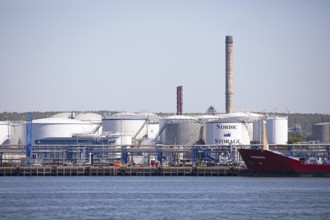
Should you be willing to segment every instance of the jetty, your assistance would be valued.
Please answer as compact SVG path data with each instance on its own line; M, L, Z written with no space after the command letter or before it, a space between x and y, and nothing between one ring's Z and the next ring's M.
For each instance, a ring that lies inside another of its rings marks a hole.
M235 166L226 166L204 167L150 167L108 166L39 166L13 166L9 167L0 167L0 176L238 176L247 174L247 169L243 167Z

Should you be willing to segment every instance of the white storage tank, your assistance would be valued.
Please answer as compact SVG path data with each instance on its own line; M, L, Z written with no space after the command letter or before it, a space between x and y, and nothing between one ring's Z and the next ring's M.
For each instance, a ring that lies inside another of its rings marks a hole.
M25 145L26 141L26 126L25 122L15 122L10 124L10 144L13 145Z
M250 139L250 143L260 143L258 142L260 138L260 137L258 129L259 129L259 125L260 121L263 116L263 115L255 113L249 112L233 112L235 113L222 114L218 116L222 119L228 118L232 118L236 119L241 122L245 124L243 125L247 128L249 135Z
M32 143L35 143L35 139L36 140L47 138L66 137L71 137L75 135L88 134L94 134L99 127L100 127L100 123L93 122L87 121L82 121L73 119L57 118L46 118L44 119L37 119L32 121ZM11 144L26 144L26 128L27 130L26 122L21 123L12 125Z
M201 140L202 142L200 143L206 143L206 123L212 121L218 120L219 118L219 116L213 115L200 115L202 116L198 116L197 119L201 124L202 122L201 133Z
M53 118L64 118L66 119L71 118L71 119L75 118L75 113L73 112L61 112L56 114L55 114L50 117Z
M92 113L80 113L76 114L75 118L76 120L87 121L101 122L102 120L102 116L100 114Z
M147 135L148 139L155 139L157 135L159 132L159 122L157 123L148 123L147 131Z
M32 121L32 142L34 143L35 140L46 138L55 137L71 137L75 135L82 134L94 134L96 129L99 127L99 123L95 123L87 121L83 121L72 119L49 118L47 119L37 119Z
M132 137L128 135L114 134L109 137L109 142L110 148L113 148L114 150L113 152L109 151L111 152L109 156L112 159L117 159L115 160L121 159L121 150L122 146L126 146L127 147L131 145L132 145Z
M213 121L221 118L218 117L220 116L212 115L201 115L197 117L197 120L202 123L207 123L205 122Z
M10 123L5 121L0 121L0 145L5 144L9 144L10 128Z
M250 143L259 143L258 141L260 138L259 131L258 131L260 124L259 126L260 121L263 116L263 115L258 114L250 112L233 112L235 113L222 114L218 116L222 119L231 118L238 120L238 121L243 123L243 124L246 128L249 134L250 139ZM258 133L258 137L257 135Z
M138 114L146 119L147 121L147 139L151 140L150 141L156 138L159 133L159 116L156 114L148 112L142 112Z
M273 116L272 117L268 117L266 120L266 127L268 142L270 144L280 145L287 144L288 140L288 119L287 117Z
M225 118L227 119L222 119L214 121L208 122L206 124L206 144L209 145L249 145L250 143L250 126L246 123L240 121L240 120L233 118Z
M93 123L98 125L99 126L95 129L94 134L102 135L102 116L100 114L92 113L80 113L75 116L76 121L77 120L79 120L81 121Z
M266 125L266 132L269 145L270 144L276 145L280 145L287 144L288 138L288 121L287 117L272 116L270 117L265 118L267 119L262 119L258 122L253 123L253 143L260 144L262 143L262 138L263 136L261 127L262 125L262 121L264 121Z
M77 114L74 112L62 112L51 116L51 118L59 118L70 119L74 119L84 121L88 121L101 122L102 120L102 116L100 114L88 112L84 113L77 113Z
M130 136L135 139L141 140L142 138L147 136L147 119L144 117L134 113L119 113L107 118L103 118L102 121L102 130L103 134L107 135L108 134L118 134L126 135Z
M262 115L250 112L235 112L233 113L229 113L216 115L221 119L228 118L235 118L241 120L246 120L253 121L257 120L262 117Z

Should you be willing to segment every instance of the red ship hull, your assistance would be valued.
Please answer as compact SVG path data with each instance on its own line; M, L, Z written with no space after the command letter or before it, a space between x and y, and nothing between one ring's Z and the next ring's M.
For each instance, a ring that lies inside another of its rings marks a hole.
M330 164L307 164L302 160L300 160L293 158L277 153L267 150L240 149L239 151L249 171L254 174L277 175L301 175L324 176L330 176Z

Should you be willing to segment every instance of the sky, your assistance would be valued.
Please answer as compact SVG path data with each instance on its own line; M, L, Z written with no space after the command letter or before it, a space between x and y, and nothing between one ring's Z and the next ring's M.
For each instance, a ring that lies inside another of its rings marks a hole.
M169 0L165 1L129 0L112 1L60 0L55 1L33 0L0 0L0 112L55 111L96 111L101 110L138 112L142 111L176 113L176 86L183 86L183 113L204 113L211 104L219 113L225 111L225 37L229 35L233 36L233 111L309 113L330 114L330 0L235 0L231 1L191 0Z

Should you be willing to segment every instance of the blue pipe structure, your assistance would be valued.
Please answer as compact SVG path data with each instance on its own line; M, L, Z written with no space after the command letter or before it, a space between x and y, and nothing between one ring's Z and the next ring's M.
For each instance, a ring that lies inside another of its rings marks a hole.
M163 154L161 146L157 146L156 148L157 156L157 162L158 160L160 164L162 167L163 159Z
M213 151L209 148L208 147L192 146L192 166L198 165L197 163L202 161L203 164L207 164L211 162L218 163L219 161L219 152L211 152Z
M121 152L122 156L121 154L121 160L122 164L126 164L128 161L128 156L127 147L126 146L122 146L121 149L122 154Z
M27 122L26 131L27 134L26 139L27 146L26 147L26 157L31 159L32 157L33 159L33 153L32 136L32 114L30 111L28 114L28 118Z
M198 165L195 163L197 163L198 155L198 147L194 146L192 146L192 166Z
M69 149L69 146L66 146L66 151L65 149L66 157L66 161L71 162L72 162L72 154Z

